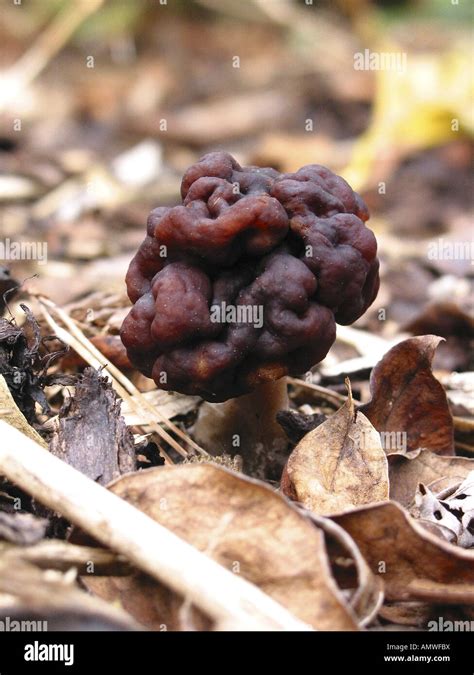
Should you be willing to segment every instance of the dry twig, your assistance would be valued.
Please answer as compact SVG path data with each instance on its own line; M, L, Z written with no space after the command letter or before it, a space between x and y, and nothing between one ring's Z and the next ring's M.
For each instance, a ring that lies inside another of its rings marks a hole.
M107 547L123 555L138 568L171 588L194 604L217 622L229 622L254 630L312 630L307 625L297 619L284 608L252 584L229 571L137 509L55 457L17 430L0 420L2 443L0 447L0 473L50 508L59 512Z

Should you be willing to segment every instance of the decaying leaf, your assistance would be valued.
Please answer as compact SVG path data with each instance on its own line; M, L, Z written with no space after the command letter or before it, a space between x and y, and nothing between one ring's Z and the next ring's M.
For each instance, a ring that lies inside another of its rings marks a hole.
M132 436L120 414L120 402L109 381L90 366L85 370L76 387L75 395L60 413L58 425L50 444L50 451L91 478L105 484L119 475L135 469L135 454Z
M400 450L397 438L405 439L403 451L411 451L423 447L440 454L449 455L454 454L453 422L444 389L432 374L431 364L436 348L442 338L431 334L407 339L393 347L372 370L370 381L372 400L359 408L368 418L378 431L384 433L384 438L389 441L383 444L387 453Z
M0 511L0 539L5 541L24 546L33 544L39 541L44 537L48 523L46 519L36 517L28 513L8 513Z
M407 602L393 602L385 603L379 612L379 617L389 622L407 626L414 626L426 629L428 623L433 613L433 607L427 603L419 601L411 601Z
M324 630L354 630L357 626L354 616L344 601L331 574L324 543L324 534L282 497L261 483L212 464L187 464L179 466L165 466L123 476L109 487L113 492L139 508L157 521L225 566L254 583L298 617L316 628ZM169 630L202 626L207 620L191 611L185 599L180 598L142 574L138 573L129 578L94 579L83 576L83 581L90 590L109 600L120 599L122 606L147 627L158 630L164 626Z
M458 535L457 544L465 548L474 548L474 469L468 475L458 488L444 500L443 504L455 518L459 521L460 527Z
M461 484L447 499L454 508L457 508L465 512L474 508L474 471L472 468L471 470L462 482Z
M461 532L458 539L458 544L466 548L474 548L474 509L471 508L469 511L464 512L461 520L462 526Z
M409 500L411 514L424 526L437 535L451 542L464 548L474 548L474 472L472 468L473 460L455 457L442 457L428 453L428 467L427 475L432 478L433 474L433 468L441 469L445 468L447 473L452 466L458 473L454 480L449 481L441 474L437 480L432 481L433 490L422 482L418 483L415 494L414 504ZM459 484L459 471L460 467L464 469L466 476ZM422 462L418 464L418 474L427 468ZM411 473L411 479L416 472L416 468ZM445 482L442 490L439 482Z
M429 524L429 530L450 542L456 544L458 543L458 538L461 532L461 523L456 517L442 502L433 492L421 482L415 496L415 508L412 514L425 526Z
M15 295L19 286L19 284L16 280L11 277L10 270L6 267L0 265L0 315L3 313L7 305L7 303L11 301Z
M327 419L326 415L317 413L311 414L307 414L292 410L282 410L277 413L277 420L285 432L290 442L296 444L300 442L304 436L322 423Z
M329 518L318 516L310 512L305 512L312 521L325 532L327 548L332 570L339 586L343 588L350 606L356 615L361 626L367 626L376 617L384 599L383 584L381 577L373 574L354 541L345 530Z
M393 454L389 456L390 498L407 507L411 505L414 499L418 484L423 483L435 492L438 493L449 487L461 482L474 468L474 459L454 456L450 457L442 456L426 450L420 450L415 458L409 459L399 454Z
M443 541L424 529L400 506L395 501L360 508L351 512L333 517L335 521L343 527L355 541L374 572L381 575L385 583L386 595L389 600L407 600L420 597L416 590L417 584L428 582L436 588L436 596L444 601L462 602L462 598L472 598L474 590L474 551L468 551Z
M51 351L48 345L51 341L59 342L56 338L49 336L42 337L39 324L31 310L24 304L19 304L25 315L25 323L20 327L14 319L10 320L0 317L0 371L12 396L28 423L33 424L38 421L36 408L39 405L44 413L50 413L50 408L45 392L45 388L54 384L73 384L74 378L57 374L48 374L48 368L64 354L67 348L63 345L55 351Z
M79 546L57 539L45 539L33 545L18 545L0 542L0 559L2 563L8 563L13 567L18 563L27 562L42 570L55 570L65 572L73 569L79 574L109 575L120 576L130 574L131 568L123 556L116 554L109 550L95 547Z
M135 571L130 576L124 577L83 577L82 579L87 589L99 598L113 605L117 604L149 630L160 631L208 631L213 629L213 625L210 619L180 596L164 585L158 583L148 575Z
M25 561L16 558L14 565L10 557L0 557L0 620L8 620L12 630L19 630L17 621L34 620L41 622L42 629L50 631L65 630L140 630L140 625L121 609L110 605L78 589L74 584L74 576L51 571L43 571Z
M354 408L350 387L347 402L335 414L304 437L291 454L284 471L281 486L283 492L290 498L300 502L307 508L318 514L325 515L344 512L358 506L388 499L388 468L387 459L382 447L379 435L365 416Z
M430 579L414 579L407 585L407 591L411 597L427 601L439 603L444 602L454 605L474 605L474 583L464 583L448 584Z
M413 626L420 630L444 630L448 631L454 629L448 627L450 622L459 622L460 630L467 630L466 627L472 625L463 622L470 622L474 616L473 609L466 605L452 605L436 601L431 603L429 599L426 601L421 600L405 602L397 602L385 603L379 612L379 618L389 622L404 626ZM423 585L420 581L419 591L421 597Z

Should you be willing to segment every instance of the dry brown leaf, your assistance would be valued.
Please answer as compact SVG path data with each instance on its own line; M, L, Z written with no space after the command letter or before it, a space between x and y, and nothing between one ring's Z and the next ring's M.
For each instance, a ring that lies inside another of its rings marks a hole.
M349 386L348 400L338 411L322 424L304 436L291 454L284 471L281 486L282 491L290 498L300 502L307 508L316 513L323 515L329 515L346 511L358 506L388 499L388 468L387 459L382 447L379 435L365 416L354 409L354 404Z
M474 334L474 318L469 311L473 302L466 298L465 307L460 297L455 303L447 300L435 301L423 306L406 324L401 326L402 331L414 335L436 334L446 339L445 343L441 344L435 359L435 369L445 371L463 371L469 368L471 361L471 347Z
M474 552L468 551L445 542L424 529L413 520L405 510L395 502L368 506L334 518L353 538L373 571L381 575L385 583L386 595L389 600L407 600L421 597L415 589L420 582L432 582L443 589L443 600L452 597L454 602L460 602L459 598L464 593L465 597L470 596L465 589L474 589Z
M431 363L437 346L443 339L431 334L407 339L393 347L374 368L371 374L370 385L372 400L358 409L364 413L379 432L383 432L386 440L384 446L387 453L399 450L399 437L405 440L403 450L410 451L423 447L439 454L454 455L453 421L443 387L433 375L431 368Z
M98 598L94 598L76 587L74 576L68 573L64 574L50 569L43 571L19 557L12 562L12 556L0 556L0 619L8 619L12 621L29 619L47 622L47 630L136 630L142 627L120 608L109 605Z
M453 585L448 585L431 580L423 579L417 579L410 582L407 589L411 597L431 602L444 602L455 605L474 605L474 583L461 583Z
M348 602L356 615L361 626L368 626L376 616L383 602L384 597L383 588L383 583L379 576L373 574L354 541L345 530L329 518L318 516L310 512L305 512L312 521L325 532L328 554L334 575L340 587L345 590L346 596L350 595Z
M261 483L212 464L201 463L161 467L127 475L111 484L110 489L223 565L254 583L298 617L316 628L324 630L355 630L357 625L350 609L346 606L331 574L324 542L324 534L279 495ZM87 587L98 595L111 601L120 599L123 607L142 623L153 629L184 629L203 625L207 620L190 611L186 601L139 573L129 578L94 579L83 577Z
M163 584L159 584L153 578L138 571L132 571L132 575L125 577L83 577L86 588L96 596L110 604L120 606L136 620L149 630L158 631L209 631L213 629L212 621L201 612L194 607L190 607L186 601Z
M407 507L411 505L414 499L418 484L423 483L436 493L441 491L462 481L474 467L474 459L454 456L450 457L441 456L427 450L421 450L415 458L409 459L399 454L389 455L390 498Z
M427 603L416 601L410 601L408 602L399 602L387 603L382 606L379 612L379 617L391 623L407 626L414 626L426 629L427 624L433 613L433 607Z
M17 562L30 564L42 570L52 570L67 572L73 569L79 574L109 575L113 574L119 576L131 574L131 567L124 557L114 553L107 549L93 547L79 546L57 539L45 539L33 544L28 543L19 545L0 542L0 564L8 563L11 567L15 567Z
M401 602L387 603L380 609L379 617L388 622L397 624L401 626L411 626L415 627L419 630L430 631L453 630L453 628L448 628L448 622L462 622L471 621L474 614L473 609L466 605L460 605L456 606L435 602L430 603L421 601L412 601L408 602Z

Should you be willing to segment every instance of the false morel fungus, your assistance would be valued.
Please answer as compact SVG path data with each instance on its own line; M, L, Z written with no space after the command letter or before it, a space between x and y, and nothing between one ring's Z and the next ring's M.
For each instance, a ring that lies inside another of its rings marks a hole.
M126 281L133 307L123 325L121 336L132 364L164 389L196 395L215 402L239 396L286 375L301 374L323 359L335 340L335 323L350 324L362 315L377 295L379 283L376 238L365 225L369 213L363 201L342 178L320 165L307 165L295 173L282 174L272 168L241 167L230 154L214 151L186 170L181 188L183 202L180 206L156 208L148 217L147 236L130 264Z

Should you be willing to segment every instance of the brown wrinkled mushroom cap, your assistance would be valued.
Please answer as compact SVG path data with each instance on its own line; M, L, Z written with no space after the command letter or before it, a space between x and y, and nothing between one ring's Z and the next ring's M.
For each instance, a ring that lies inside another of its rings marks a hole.
M307 166L292 174L281 174L271 168L241 167L228 152L209 153L186 171L182 183L182 206L156 208L149 216L146 237L130 265L126 279L129 297L134 304L120 332L131 362L161 388L201 396L207 400L222 401L248 392L260 383L302 373L325 357L335 338L335 322L348 325L361 316L377 295L379 283L375 235L363 224L369 217L364 202L343 179L320 165ZM230 321L213 321L215 308L241 308L242 316L220 313Z

